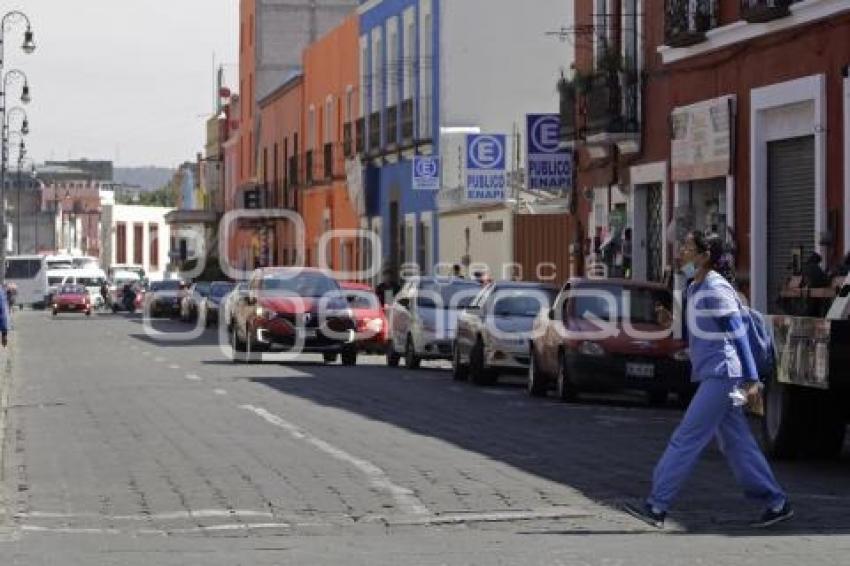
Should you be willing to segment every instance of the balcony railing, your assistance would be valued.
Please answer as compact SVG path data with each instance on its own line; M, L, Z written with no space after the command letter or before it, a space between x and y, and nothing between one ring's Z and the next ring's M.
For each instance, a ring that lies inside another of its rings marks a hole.
M365 153L365 146L366 124L365 118L361 118L356 121L355 134L355 150L357 154L361 154Z
M299 160L298 155L294 155L289 157L288 164L288 170L287 187L297 187L299 183Z
M406 145L412 143L414 136L414 127L415 123L414 112L415 107L414 104L413 99L406 99L401 104L401 144Z
M346 122L343 126L343 151L345 157L352 157L354 149L353 140L353 124L350 122Z
M706 32L718 26L718 15L719 11L718 0L666 0L665 11L665 44L671 47L685 47L705 41L706 37Z
M379 153L381 149L381 116L380 112L374 112L369 117L369 153Z
M639 75L632 71L598 73L591 78L587 98L587 136L594 136L599 135L622 136L627 137L638 134L640 130L638 106L640 87Z
M314 182L314 154L313 150L308 150L305 155L305 183L308 185L312 185Z
M741 18L746 21L752 23L762 23L785 17L790 15L790 5L799 0L741 0L740 7Z
M384 138L387 146L396 146L398 142L398 114L399 108L395 105L385 108L385 118L384 122L385 130L385 134Z

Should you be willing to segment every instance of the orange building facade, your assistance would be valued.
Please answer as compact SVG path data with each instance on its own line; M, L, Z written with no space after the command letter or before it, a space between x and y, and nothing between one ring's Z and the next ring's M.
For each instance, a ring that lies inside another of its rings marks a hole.
M304 77L299 73L260 101L259 158L260 202L264 208L285 210L297 213L299 208L299 188L302 177L300 160L302 139ZM298 263L297 255L296 232L290 221L284 218L265 221L257 230L261 246L270 246L270 250L262 255L269 255L269 263L277 265L290 265Z
M358 207L349 195L346 171L346 161L354 158L353 133L350 128L358 105L359 87L358 82L359 20L357 14L352 14L337 27L306 49L304 53L304 98L303 102L304 166L303 191L299 209L305 224L306 264L312 266L328 268L338 272L349 272L357 269L357 241L350 232L361 227ZM349 232L338 237L324 236L334 230Z

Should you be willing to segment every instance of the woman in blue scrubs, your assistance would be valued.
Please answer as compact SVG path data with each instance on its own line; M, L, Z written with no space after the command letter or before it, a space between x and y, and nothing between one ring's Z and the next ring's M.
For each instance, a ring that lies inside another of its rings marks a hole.
M652 491L644 504L624 506L628 513L655 527L662 528L667 512L709 442L716 437L737 481L747 497L759 501L765 509L761 518L751 524L755 527L767 527L792 518L793 510L786 495L777 482L769 465L752 435L743 407L735 406L729 394L741 388L752 401L759 395L759 377L749 345L737 295L730 283L718 271L723 253L723 242L718 238L707 239L700 231L689 234L681 252L682 272L691 282L686 294L687 330L692 369L692 380L699 383L697 391L681 423L673 435L654 472Z

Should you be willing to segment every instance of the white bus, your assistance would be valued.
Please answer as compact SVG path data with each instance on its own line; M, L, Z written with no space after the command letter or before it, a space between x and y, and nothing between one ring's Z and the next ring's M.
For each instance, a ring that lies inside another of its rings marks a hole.
M38 255L7 256L6 267L6 282L14 284L17 288L17 295L16 300L19 305L28 305L38 308L43 308L46 303L48 292L48 286L47 264L45 256Z

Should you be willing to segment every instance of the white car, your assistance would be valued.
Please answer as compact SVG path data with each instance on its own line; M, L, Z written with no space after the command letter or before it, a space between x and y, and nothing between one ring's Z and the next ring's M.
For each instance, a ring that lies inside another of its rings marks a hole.
M387 312L389 327L389 343L387 349L387 364L392 367L398 366L401 357L405 357L406 368L417 369L422 360L450 360L452 356L458 315L461 310L470 304L481 291L481 286L477 282L459 278L437 277L416 277L406 283Z

